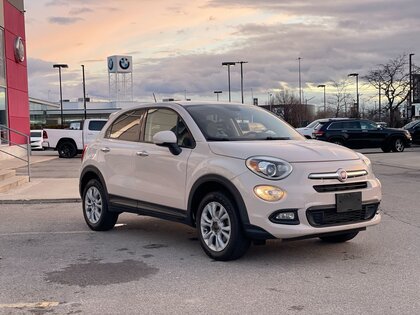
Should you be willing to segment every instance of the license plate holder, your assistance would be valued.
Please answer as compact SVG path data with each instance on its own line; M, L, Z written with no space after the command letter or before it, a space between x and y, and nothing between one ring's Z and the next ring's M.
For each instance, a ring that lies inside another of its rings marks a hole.
M349 193L335 194L336 200L336 209L337 213L356 211L358 211L362 210L362 192L353 192Z

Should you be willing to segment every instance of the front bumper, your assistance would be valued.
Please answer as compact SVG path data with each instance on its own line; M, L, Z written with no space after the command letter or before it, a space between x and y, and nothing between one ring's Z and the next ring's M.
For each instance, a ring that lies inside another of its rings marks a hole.
M299 165L294 165L294 171L288 178L278 181L270 181L259 178L257 184L276 185L286 192L285 197L277 202L265 202L254 195L253 191L254 185L249 183L256 183L256 174L246 173L234 179L235 186L239 188L244 200L247 210L250 224L244 228L252 234L252 230L258 230L262 237L265 232L267 238L291 239L308 237L328 233L359 229L378 224L381 220L381 215L378 207L381 199L381 185L369 169L369 174L361 177L348 179L345 184L365 182L365 188L357 188L352 190L319 192L313 186L325 185L330 186L336 184L339 190L341 183L337 180L314 180L308 179L308 174L314 172L314 164L299 163ZM365 212L341 214L336 214L336 194L352 192L362 191L362 202ZM367 169L365 163L358 161L352 161L344 163L332 162L315 163L322 168L315 170L320 172L342 168L348 170ZM270 218L274 212L291 209L296 212L299 220L298 224L285 224L273 222ZM316 216L308 215L317 210ZM321 221L325 218L325 222Z

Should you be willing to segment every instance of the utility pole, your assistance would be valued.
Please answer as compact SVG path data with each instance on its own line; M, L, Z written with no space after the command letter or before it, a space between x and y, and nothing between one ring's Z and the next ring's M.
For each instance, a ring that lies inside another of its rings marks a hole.
M302 102L302 97L301 80L301 62L302 58L300 57L298 57L298 63L299 79L299 103L301 106Z
M82 69L83 83L83 97L84 113L84 117L85 121L87 119L87 115L86 100L86 89L85 74L85 70L84 65L81 65Z
M379 115L379 121L381 121L381 109L382 111L381 106L381 84L379 81L379 100L378 105L379 109L378 107Z
M412 95L412 86L413 88L412 79L412 56L415 54L411 53L409 55L409 96L407 104L407 118L409 118L408 113L409 110L411 115L412 109L412 100L413 102Z
M61 69L64 68L68 68L68 65L66 64L55 64L54 63L53 68L58 68L59 72L59 76L60 94L60 112L61 128L64 128L64 124L63 105L62 88Z
M239 63L241 67L241 94L242 104L244 104L244 100L243 87L243 64L245 63L249 63L246 61L240 61L236 62Z
M317 88L323 88L324 90L324 114L326 111L326 86L325 84L321 84L317 86L319 87Z
M233 62L222 62L222 66L227 66L228 70L228 86L229 98L229 102L231 102L231 93L230 76L230 66L233 66L237 63Z

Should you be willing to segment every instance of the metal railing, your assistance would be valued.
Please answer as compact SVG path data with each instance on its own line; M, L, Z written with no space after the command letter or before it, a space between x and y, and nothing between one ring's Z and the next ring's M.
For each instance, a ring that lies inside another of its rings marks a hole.
M7 127L3 125L0 125L0 145L3 144L12 145L16 146L25 150L26 152L26 160L25 158L12 153L2 149L1 145L0 148L0 152L6 154L22 161L27 164L27 170L29 181L31 181L30 161L31 149L30 140L30 136L13 129ZM16 134L21 136L26 139L26 145L21 144L11 141L10 134Z

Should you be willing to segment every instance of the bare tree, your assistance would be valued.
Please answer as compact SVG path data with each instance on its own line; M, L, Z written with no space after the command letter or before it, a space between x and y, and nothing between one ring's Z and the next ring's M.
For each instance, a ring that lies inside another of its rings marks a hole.
M292 93L287 90L275 93L272 99L273 104L278 106L273 111L277 114L281 116L289 123L293 126L301 126L309 121L313 119L312 115L305 104L300 104L299 99Z
M387 104L385 104L384 109L389 112L389 116L390 126L395 126L396 122L396 117L395 113L398 112L400 105L406 101L409 94L409 76L407 56L408 55L404 54L388 61L388 63L378 65L376 69L370 70L368 74L362 78L366 80L374 87L378 90L380 89L381 94L385 97Z
M335 118L336 117L347 117L352 108L354 104L351 95L348 91L348 82L345 80L341 80L339 81L332 81L331 85L335 88L335 92L329 98L328 103L330 108L329 112L333 114Z

